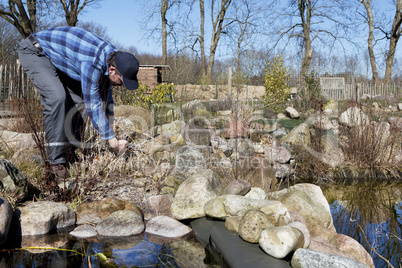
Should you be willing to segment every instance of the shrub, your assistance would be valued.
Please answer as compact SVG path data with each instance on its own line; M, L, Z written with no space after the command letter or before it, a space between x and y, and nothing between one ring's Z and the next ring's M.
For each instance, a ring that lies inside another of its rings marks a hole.
M282 55L277 55L272 61L268 60L265 73L265 84L264 82L265 90L265 94L263 97L264 104L269 108L277 112L282 112L285 108L286 103L290 97L290 88L288 85L289 77L289 69L283 65L283 59Z
M323 107L326 102L325 97L321 95L321 89L319 80L316 78L316 74L312 71L311 73L307 73L303 74L304 83L300 88L299 86L297 97L295 101L295 108L300 112L305 112L310 109L317 110L323 110Z

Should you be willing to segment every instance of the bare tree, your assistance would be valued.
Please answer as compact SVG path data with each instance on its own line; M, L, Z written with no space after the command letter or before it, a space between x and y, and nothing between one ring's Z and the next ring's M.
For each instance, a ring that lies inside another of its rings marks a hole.
M360 3L364 5L367 15L366 20L366 24L367 22L369 30L368 41L368 50L372 73L373 82L376 83L378 82L378 72L376 62L373 45L374 37L374 18L371 6L371 0L358 0Z
M9 23L4 20L5 19L0 18L0 65L4 64L5 63L14 62L16 58L16 51L17 45L21 38L19 32Z
M386 37L390 40L389 47L388 51L386 55L386 68L385 73L384 82L390 82L392 75L392 70L395 54L397 44L402 33L401 31L402 17L402 0L396 0L396 8L391 30L389 33L386 33Z
M267 5L270 9L271 14L267 20L270 29L274 29L277 31L268 33L280 37L276 40L275 47L282 42L283 47L286 47L292 39L296 38L303 49L301 72L305 73L309 71L310 66L313 55L313 42L317 41L332 50L335 42L341 42L347 38L346 34L348 27L346 15L350 2L341 0L290 0L288 4L278 0L271 0Z
M61 4L64 11L65 16L67 24L67 25L72 26L76 26L76 25L78 21L78 16L83 10L86 6L89 6L100 0L87 0L81 1L83 0L59 0L60 4Z
M211 0L211 11L212 31L211 41L209 53L209 57L207 69L207 77L209 81L212 81L213 68L215 59L215 56L218 45L223 29L229 25L234 21L232 20L226 23L226 13L229 7L233 0L221 0L217 11L215 14L215 0Z
M36 31L37 21L36 14L37 16L37 0L27 0L25 4L20 0L8 0L8 5L4 5L1 1L0 8L0 16L13 25L19 32L23 37L27 37Z

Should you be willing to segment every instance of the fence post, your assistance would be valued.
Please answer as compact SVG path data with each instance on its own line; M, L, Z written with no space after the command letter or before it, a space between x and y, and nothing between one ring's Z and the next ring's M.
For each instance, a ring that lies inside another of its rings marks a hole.
M229 67L228 82L228 99L231 99L232 95L232 67Z

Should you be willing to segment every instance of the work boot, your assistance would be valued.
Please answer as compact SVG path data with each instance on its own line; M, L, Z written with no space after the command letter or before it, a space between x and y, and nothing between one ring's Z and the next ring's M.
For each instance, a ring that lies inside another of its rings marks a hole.
M56 165L51 165L51 172L58 178L66 178L68 174L66 167L65 168L64 164L54 164Z

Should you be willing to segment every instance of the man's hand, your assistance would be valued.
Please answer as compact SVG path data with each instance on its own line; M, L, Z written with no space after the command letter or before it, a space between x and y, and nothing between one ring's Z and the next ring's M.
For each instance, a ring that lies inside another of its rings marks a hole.
M119 155L122 154L128 150L128 141L126 140L119 140L115 137L109 140L108 141L108 142L114 152Z

